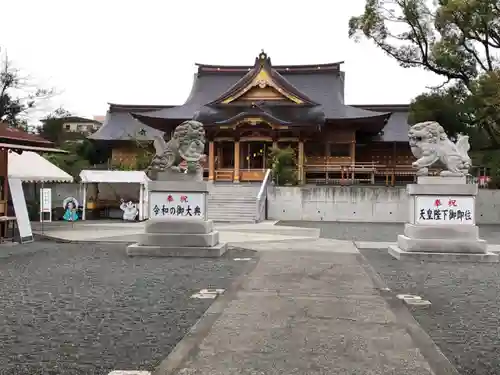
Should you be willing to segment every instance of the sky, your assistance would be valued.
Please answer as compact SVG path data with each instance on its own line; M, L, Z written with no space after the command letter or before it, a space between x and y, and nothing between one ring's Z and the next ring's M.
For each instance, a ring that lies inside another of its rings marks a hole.
M431 86L442 82L441 78L420 69L404 69L368 41L356 42L348 38L348 19L362 13L365 0L334 1L330 0L246 0L242 1L214 0L170 0L91 0L81 1L47 0L2 0L0 28L0 45L17 67L28 73L34 82L41 87L55 87L59 93L42 110L47 111L61 106L78 115L84 116L105 115L109 103L136 104L182 104L189 95L196 63L224 65L252 65L256 57L263 48L274 64L311 64L344 61L343 69L346 73L346 104L405 104Z

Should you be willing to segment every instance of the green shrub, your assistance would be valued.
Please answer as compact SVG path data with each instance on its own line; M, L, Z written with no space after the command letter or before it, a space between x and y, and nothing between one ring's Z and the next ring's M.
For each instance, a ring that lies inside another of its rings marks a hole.
M296 185L298 180L297 179L297 164L295 151L290 147L282 149L278 148L272 148L269 157L269 167L272 171L273 180L275 184L280 186L287 185Z

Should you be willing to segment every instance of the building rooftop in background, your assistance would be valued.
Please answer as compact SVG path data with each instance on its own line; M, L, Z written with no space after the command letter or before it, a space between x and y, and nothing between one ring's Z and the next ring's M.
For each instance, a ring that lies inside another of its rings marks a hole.
M89 135L95 132L102 126L102 122L95 119L90 119L82 117L76 116L68 116L60 119L63 121L63 130L69 132L80 133L85 135ZM41 120L42 123L48 120Z

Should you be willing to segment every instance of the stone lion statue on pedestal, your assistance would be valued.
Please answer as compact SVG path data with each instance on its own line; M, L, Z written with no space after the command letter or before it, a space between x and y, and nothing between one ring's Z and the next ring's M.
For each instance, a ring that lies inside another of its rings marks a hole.
M202 169L201 162L204 158L205 138L205 131L202 123L192 120L184 122L175 128L172 138L167 143L162 136L156 136L154 140L154 145L156 153L150 165L147 170L148 174L152 172L175 172L193 174L199 174Z
M447 168L440 172L440 176L466 176L471 165L471 160L468 154L470 148L469 141L469 137L464 135L458 135L456 143L454 143L449 139L441 125L434 121L428 121L415 124L409 130L408 134L410 147L413 154L418 160L412 163L412 167L416 168L418 176L428 175L429 167L439 161Z

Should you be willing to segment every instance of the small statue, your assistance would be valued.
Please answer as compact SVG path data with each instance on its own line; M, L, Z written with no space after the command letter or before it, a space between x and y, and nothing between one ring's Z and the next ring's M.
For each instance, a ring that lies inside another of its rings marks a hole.
M155 136L154 143L156 154L147 170L148 175L154 172L172 171L181 173L196 174L202 173L202 167L200 163L203 159L204 155L205 141L205 131L202 123L192 120L184 122L175 128L172 138L167 142L160 136Z
M432 165L439 161L447 168L440 172L440 176L446 177L453 176L463 176L468 175L468 171L471 166L471 160L468 154L470 148L469 141L469 137L464 135L458 135L456 143L453 143L446 134L443 128L439 123L432 121L428 121L415 124L409 130L408 134L410 147L413 154L418 160L412 163L412 167L417 169L417 176L423 176L428 175L429 169Z
M77 211L78 206L78 202L75 198L71 197L66 197L63 202L63 206L65 211L63 217L64 220L73 222L79 220L79 217Z
M123 212L123 220L128 221L135 221L136 217L137 217L138 213L137 205L130 201L126 203L122 198L120 208Z

